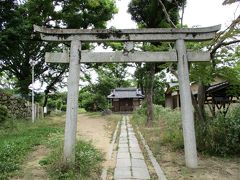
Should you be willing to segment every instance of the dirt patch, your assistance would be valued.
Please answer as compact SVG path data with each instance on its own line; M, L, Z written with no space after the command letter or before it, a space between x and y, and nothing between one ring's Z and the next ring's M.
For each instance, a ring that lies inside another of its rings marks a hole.
M84 114L79 114L78 117L77 133L77 137L80 138L80 137L84 139L92 141L93 144L105 154L105 159L107 160L107 154L110 148L111 144L112 132L109 127L108 129L107 127L109 126L109 122L104 118L100 116L88 116ZM111 167L115 165L114 161L106 161L104 164L104 167Z
M13 180L33 180L39 180L48 179L48 176L46 171L39 163L40 159L41 160L48 155L49 151L50 153L49 149L42 145L40 145L35 147L33 152L28 156L23 164L22 168L23 170L22 174L17 177L10 178Z
M204 180L209 180L207 179L216 180L229 180L227 179L235 180L239 180L240 178L240 159L238 158L233 158L229 159L225 158L220 158L202 155L199 153L198 157L199 161L199 165L198 168L194 169L190 169L185 166L184 153L183 151L172 151L172 150L168 148L170 147L162 146L160 156L157 157L158 161L163 169L168 179L182 179L186 180L190 179L199 180L197 179Z

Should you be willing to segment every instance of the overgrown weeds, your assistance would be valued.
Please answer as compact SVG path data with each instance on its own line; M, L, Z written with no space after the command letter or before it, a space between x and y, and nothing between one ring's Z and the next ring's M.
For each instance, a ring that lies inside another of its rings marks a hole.
M183 146L182 129L181 125L180 114L179 110L172 110L158 105L154 105L154 118L153 125L150 129L145 127L146 117L146 109L142 108L137 111L133 114L132 119L134 122L134 124L138 124L142 130L145 135L145 136L149 136L150 140L151 138L155 147L156 146L159 145L160 141L162 144L170 144L172 148L176 149L184 147Z
M208 118L208 119L205 124L201 124L197 123L197 137L198 149L203 152L213 155L223 156L238 155L240 154L240 106L236 106L236 107L232 109L233 110L229 112L226 117L222 114L221 113L217 114L216 118Z
M47 168L50 175L53 179L99 179L102 168L101 164L104 161L103 154L93 146L90 142L86 142L86 141L81 140L77 142L75 149L76 153L75 154L75 162L73 166L69 167L67 167L64 165L62 157L63 157L62 145L55 149L51 154L51 155L41 162L43 164L47 165Z
M212 155L220 156L224 156L239 155L240 153L240 106L234 107L225 118L223 114L219 114L214 118L208 118L205 124L203 124L196 120L195 123L196 134L198 151L206 153ZM180 112L179 110L173 110L159 106L154 105L154 120L152 128L145 128L146 114L146 109L142 108L135 112L132 119L134 123L139 125L145 135L146 138L149 139L153 146L156 146L161 143L170 147L174 149L183 149L183 139Z
M220 114L214 119L208 119L207 123L203 127L198 120L195 122L198 152L199 162L199 167L196 171L185 167L184 158L183 142L181 121L180 112L179 110L173 110L158 106L154 106L154 112L155 116L153 126L149 128L145 126L146 122L146 115L145 113L146 109L142 108L133 114L132 119L133 125L137 124L139 128L157 160L162 167L168 179L235 179L239 179L239 159L240 151L239 149L240 145L239 139L240 135L239 131L240 123L240 107L233 109L224 119L224 116ZM221 158L224 156L230 156L234 154L234 157L227 157Z

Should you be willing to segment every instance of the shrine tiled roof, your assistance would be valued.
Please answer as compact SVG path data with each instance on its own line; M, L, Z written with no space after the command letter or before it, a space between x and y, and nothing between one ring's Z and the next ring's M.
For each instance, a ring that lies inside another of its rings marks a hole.
M110 99L114 99L119 98L117 99L126 98L134 98L143 99L144 97L144 96L141 91L140 89L134 88L117 88L113 90L112 91L110 95L108 95L109 100Z

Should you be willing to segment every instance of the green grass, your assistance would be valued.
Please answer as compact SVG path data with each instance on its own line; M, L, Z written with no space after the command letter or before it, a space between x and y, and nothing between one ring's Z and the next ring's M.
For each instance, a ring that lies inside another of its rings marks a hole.
M104 156L102 152L98 150L89 142L83 140L79 140L76 145L75 152L76 150L75 159L75 163L74 165L70 167L66 167L62 161L63 153L62 149L63 151L62 145L58 146L48 157L41 161L41 164L47 165L47 169L52 179L83 179L81 180L90 179L98 179L100 176L102 168L102 163L104 160Z
M179 110L173 110L156 105L154 107L154 118L153 125L150 129L145 126L147 117L146 116L146 109L144 108L140 109L133 114L132 119L133 124L138 125L141 131L144 135L149 141L157 152L160 146L159 142L161 142L161 144L169 145L174 149L183 149L183 143L182 130L180 112Z
M102 170L103 154L90 143L83 140L77 142L76 147L76 162L73 168L67 168L63 166L62 159L63 155L62 148L64 133L64 118L62 115L54 116L41 120L37 120L34 124L29 120L10 120L5 123L0 125L0 179L7 179L12 176L22 172L21 167L26 158L33 150L35 146L43 145L49 148L51 152L50 155L39 162L48 172L51 179L98 179ZM100 113L85 113L93 118L101 115ZM111 117L109 121L115 119L114 123L109 124L115 124L120 117L116 116L117 117Z
M83 108L79 108L78 111L79 114L86 113L86 110Z
M10 124L1 125L0 132L1 133L0 138L0 179L7 179L10 173L20 169L20 165L28 154L33 148L35 146L46 143L46 139L50 134L57 133L63 131L63 129L59 127L49 126L50 123L46 120L42 120L35 123L34 124L28 121L24 120L16 120L11 122L11 126L7 126Z
M101 116L101 112L86 112L85 114L90 117L97 117Z

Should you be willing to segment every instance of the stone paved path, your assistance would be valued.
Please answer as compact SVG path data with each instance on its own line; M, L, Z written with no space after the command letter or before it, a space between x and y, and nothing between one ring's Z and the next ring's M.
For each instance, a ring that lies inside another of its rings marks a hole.
M126 179L138 179L145 180L150 179L149 170L148 172L147 166L144 160L144 157L139 146L138 142L132 127L130 123L129 122L129 117L124 115L121 124L121 128L119 141L118 148L116 166L114 173L114 178L115 180Z

